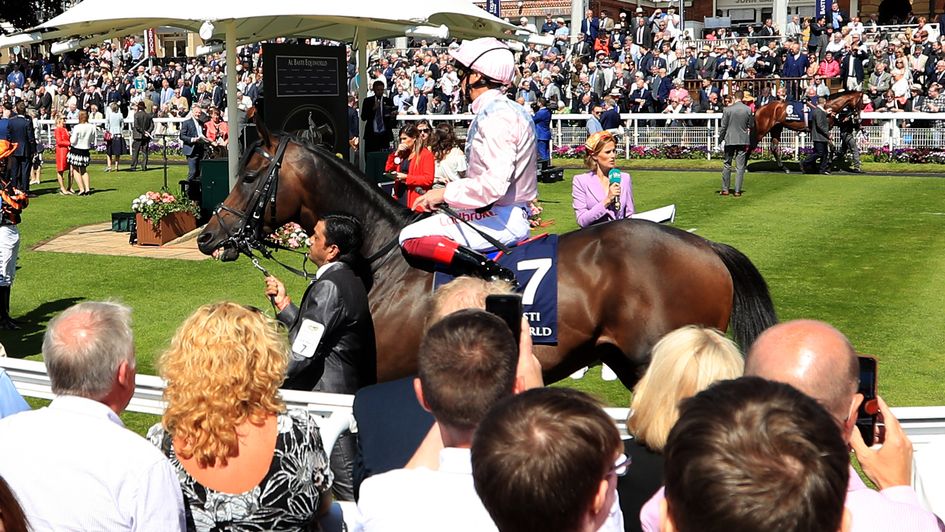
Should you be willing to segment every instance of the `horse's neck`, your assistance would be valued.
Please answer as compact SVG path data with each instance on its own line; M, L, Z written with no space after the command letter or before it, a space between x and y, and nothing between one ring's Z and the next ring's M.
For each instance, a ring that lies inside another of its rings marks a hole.
M374 191L363 177L333 172L324 172L330 176L325 188L316 188L316 190L330 190L335 193L326 198L326 205L331 209L341 209L357 217L362 222L363 242L362 253L369 257L398 237L401 229L409 222L408 211L399 209L388 204L380 190Z

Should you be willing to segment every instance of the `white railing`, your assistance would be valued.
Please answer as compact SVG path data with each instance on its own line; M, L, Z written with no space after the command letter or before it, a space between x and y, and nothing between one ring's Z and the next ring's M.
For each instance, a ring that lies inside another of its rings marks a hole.
M289 390L280 390L280 394L287 407L306 410L317 416L320 436L326 450L332 449L337 438L345 431L358 432L352 412L353 396L349 395ZM5 370L21 395L50 400L55 398L45 366L42 362L0 357L0 367ZM164 380L156 376L137 374L135 392L125 411L161 415L166 405L163 399ZM335 501L329 513L319 518L323 530L334 532L350 529L355 525L357 518L357 508L355 504Z
M939 471L926 471L923 466L936 464L936 458L945 447L945 407L941 406L925 407L896 407L891 409L914 445L914 464L912 481L914 485L925 475L938 475ZM319 423L320 431L326 449L331 449L336 438L345 430L358 431L352 414L353 396L349 395L287 390L280 390L283 399L288 407L306 409L322 419ZM21 395L46 399L54 398L44 364L40 362L0 357L0 367L4 368ZM162 396L165 383L160 377L139 374L136 378L135 394L125 411L162 415L165 405ZM604 408L617 425L622 437L627 438L626 420L629 413L629 408ZM349 520L356 513L355 507L334 508L334 517Z
M719 152L719 128L722 115L718 113L674 114L652 113L626 113L620 115L623 131L618 137L618 152L622 155L629 153L632 147L654 148L669 145L693 147L706 147L706 157L711 159L713 152ZM940 148L945 146L945 131L932 127L904 127L904 122L920 121L945 120L945 113L890 113L869 112L861 114L863 119L873 121L873 125L862 127L866 137L865 147L876 148ZM552 147L583 145L588 136L585 124L591 115L579 114L553 114L551 119ZM398 120L404 122L426 119L432 122L453 121L457 136L463 137L474 115L468 114L452 114L448 115L399 115ZM793 151L797 158L801 150L812 147L809 134L785 129L782 134L781 148ZM691 126L666 126L669 120L692 122ZM767 136L758 143L762 149L769 150L771 138ZM839 129L833 128L832 134L835 144L840 141Z

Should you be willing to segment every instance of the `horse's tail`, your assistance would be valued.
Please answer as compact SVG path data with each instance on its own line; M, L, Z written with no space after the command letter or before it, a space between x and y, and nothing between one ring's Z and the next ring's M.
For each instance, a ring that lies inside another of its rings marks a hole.
M736 341L746 353L756 338L767 328L777 323L777 318L766 282L760 273L747 256L731 246L722 243L710 242L712 248L728 269L733 282L733 305L730 321L731 330Z

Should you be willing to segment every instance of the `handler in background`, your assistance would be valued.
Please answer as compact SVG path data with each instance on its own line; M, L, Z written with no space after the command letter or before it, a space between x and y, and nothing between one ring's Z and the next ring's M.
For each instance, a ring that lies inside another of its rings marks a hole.
M731 181L732 161L735 160L736 174L734 197L742 196L742 186L748 158L748 149L751 138L751 130L754 126L754 117L749 107L743 103L745 91L735 91L734 96L734 102L723 110L723 114L719 136L725 142L722 178L722 187L719 194L723 196L729 195Z
M355 218L347 215L327 215L316 224L310 240L309 258L318 266L315 281L306 289L300 308L292 303L281 280L271 276L266 278L266 292L278 311L277 319L288 327L292 347L284 388L346 394L353 394L361 388L376 382L376 349L373 323L369 308L366 287L352 267L358 256L362 241L361 223ZM356 448L355 436L346 431L340 437L330 455L331 468L335 475L333 490L337 499L354 501L352 471Z

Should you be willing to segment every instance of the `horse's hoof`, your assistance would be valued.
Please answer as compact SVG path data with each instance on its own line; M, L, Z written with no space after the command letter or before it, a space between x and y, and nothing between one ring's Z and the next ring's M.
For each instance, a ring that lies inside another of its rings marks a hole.
M782 168L782 169L785 174L789 174L792 172L786 167Z

